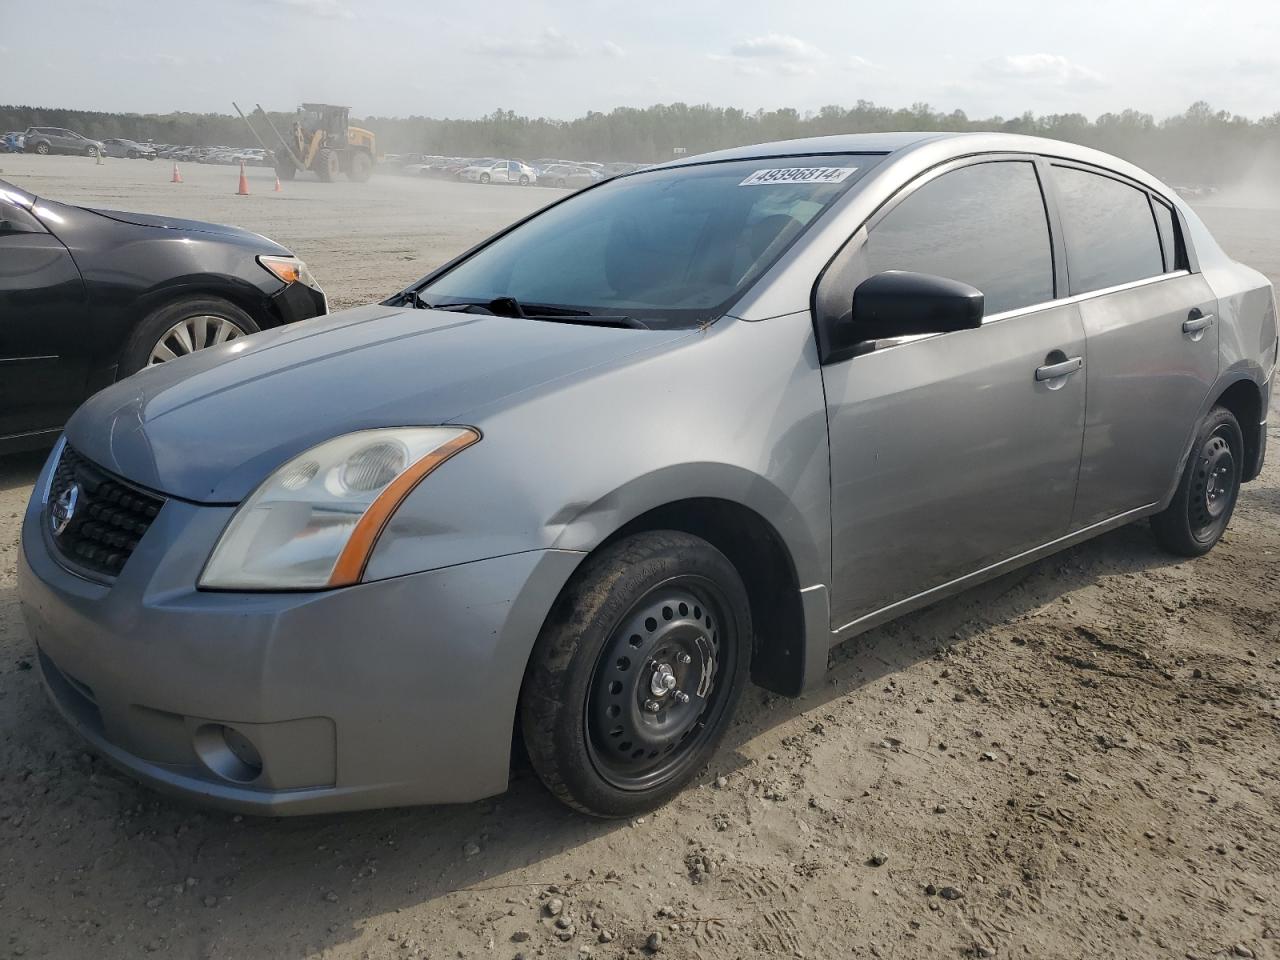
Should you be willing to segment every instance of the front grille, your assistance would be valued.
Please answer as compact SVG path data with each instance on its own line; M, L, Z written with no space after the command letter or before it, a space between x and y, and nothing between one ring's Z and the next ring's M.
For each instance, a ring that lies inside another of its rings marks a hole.
M127 484L104 471L65 444L51 481L45 509L45 519L57 550L72 563L100 576L114 577L119 574L163 505L163 499Z

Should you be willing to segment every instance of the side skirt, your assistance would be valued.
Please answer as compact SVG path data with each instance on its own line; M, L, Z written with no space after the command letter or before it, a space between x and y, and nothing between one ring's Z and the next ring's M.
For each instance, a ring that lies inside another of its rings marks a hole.
M834 630L831 634L831 645L834 646L875 627L913 611L929 605L1084 541L1160 511L1161 504L1153 503L1118 515L1037 547L864 615Z

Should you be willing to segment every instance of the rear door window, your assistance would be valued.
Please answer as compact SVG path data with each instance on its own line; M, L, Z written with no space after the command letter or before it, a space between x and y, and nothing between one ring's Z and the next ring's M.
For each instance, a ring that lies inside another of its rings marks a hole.
M1053 165L1051 169L1058 198L1066 247L1071 293L1076 295L1158 276L1165 270L1156 222L1147 193L1116 178L1076 168Z
M865 250L871 273L900 270L936 275L970 284L984 293L986 316L1051 300L1055 297L1052 254L1045 204L1034 165L1028 161L983 162L948 172L916 189L897 205L869 232Z

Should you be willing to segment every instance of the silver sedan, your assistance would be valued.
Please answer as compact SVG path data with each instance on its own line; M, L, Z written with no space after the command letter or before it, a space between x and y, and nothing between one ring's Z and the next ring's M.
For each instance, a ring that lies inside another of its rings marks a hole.
M627 817L666 801L704 769L748 680L789 696L821 687L831 647L887 620L1116 527L1148 517L1156 542L1182 557L1208 552L1227 528L1241 485L1259 474L1278 345L1274 294L1262 275L1229 259L1177 193L1135 166L1083 147L1009 135L894 134L838 137L749 147L679 161L589 187L499 234L385 302L254 335L155 367L97 394L74 415L38 482L24 521L18 587L50 696L65 718L114 763L158 787L245 812L280 814L476 799L506 788L514 733L550 791L578 811Z

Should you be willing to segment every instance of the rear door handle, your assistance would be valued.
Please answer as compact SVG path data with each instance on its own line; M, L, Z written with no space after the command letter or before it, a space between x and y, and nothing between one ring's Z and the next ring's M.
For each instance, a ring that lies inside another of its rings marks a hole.
M1035 372L1035 380L1040 381L1047 381L1059 379L1075 372L1082 368L1084 362L1082 357L1075 357L1061 362L1038 367Z
M1202 332L1215 322L1215 315L1211 314L1205 314L1200 316L1187 319L1182 324L1182 330L1184 334L1193 335Z

